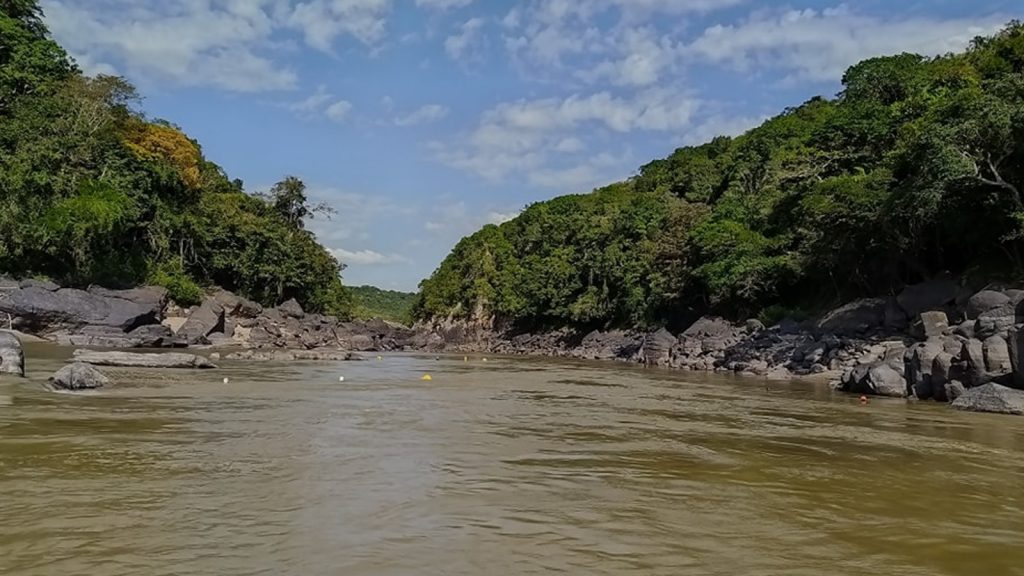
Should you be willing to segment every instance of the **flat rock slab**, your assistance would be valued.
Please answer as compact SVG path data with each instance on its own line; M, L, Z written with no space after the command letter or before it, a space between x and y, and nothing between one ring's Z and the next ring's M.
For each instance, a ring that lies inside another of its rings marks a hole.
M87 350L75 350L74 355L75 361L98 366L181 369L212 369L218 367L205 357L190 354L176 353L162 353L156 354L117 352L99 352Z
M5 374L11 374L22 377L25 375L24 362L24 355L20 341L18 337L12 333L4 331L0 333L0 373Z
M958 397L951 405L955 409L968 411L1020 415L1024 415L1024 392L993 383L989 383L982 386L970 389Z

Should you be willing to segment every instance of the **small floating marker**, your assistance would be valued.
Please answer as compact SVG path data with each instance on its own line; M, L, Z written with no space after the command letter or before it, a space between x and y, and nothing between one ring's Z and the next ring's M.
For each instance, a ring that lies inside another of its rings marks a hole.
M345 377L343 376L339 376L339 382L343 382L345 381Z
M224 385L225 384L229 384L230 381L228 377L224 377L222 381Z
M488 359L487 358L483 358L483 362L486 362L484 363L488 362Z
M464 357L464 362L468 362L468 357Z
M430 374L426 374L420 379L423 381L431 381L433 380L431 375Z
M377 358L378 361L381 361L383 359L382 356L378 355Z

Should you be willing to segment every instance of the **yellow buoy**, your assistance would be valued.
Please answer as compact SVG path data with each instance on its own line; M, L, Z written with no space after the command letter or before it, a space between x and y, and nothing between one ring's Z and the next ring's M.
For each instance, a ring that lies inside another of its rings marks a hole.
M468 362L468 357L464 357L464 362Z
M423 381L432 381L432 376L428 374L426 374L420 379Z
M377 359L379 361L383 360L382 359L382 356L379 356L378 354Z

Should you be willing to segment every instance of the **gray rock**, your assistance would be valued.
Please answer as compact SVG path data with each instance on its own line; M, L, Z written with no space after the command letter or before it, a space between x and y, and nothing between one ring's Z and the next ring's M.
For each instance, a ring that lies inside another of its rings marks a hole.
M989 311L1009 304L1012 300L1004 293L991 290L984 290L972 296L969 300L966 307L966 316L968 320L976 320L984 313Z
M217 367L205 357L190 354L176 353L147 353L109 352L99 352L88 350L76 350L73 355L76 361L94 365L103 366L149 368L186 369L210 369Z
M952 402L954 401L964 394L967 389L962 382L954 380L947 383L944 388L945 395L947 401Z
M912 330L917 337L925 339L940 337L949 331L949 327L948 318L945 312L937 311L928 311L918 315L917 319L914 323Z
M983 342L983 352L985 364L985 370L995 378L1008 374L1012 371L1012 366L1008 343L1001 337L996 335L988 338Z
M256 319L263 311L263 307L257 303L236 295L226 290L220 290L213 295L213 299L223 307L227 316L250 319Z
M960 287L952 278L943 276L926 282L906 287L897 297L898 304L911 319L924 312L931 310L942 310L952 305L955 301L960 291Z
M153 324L137 328L128 334L129 338L137 342L137 347L148 348L159 348L172 345L175 338L174 334L169 327L159 324Z
M841 382L841 389L848 392L879 396L904 398L908 396L908 389L907 382L901 374L884 362L878 362L871 365L859 365L846 373Z
M865 333L881 327L885 324L887 301L883 299L861 299L842 306L831 311L816 324L818 332L825 332L845 336L851 336Z
M731 338L736 337L739 330L731 323L721 318L715 317L702 317L695 322L680 335L687 338L705 339L710 338Z
M993 383L989 383L982 386L970 389L958 397L952 404L953 409L968 411L1020 415L1024 415L1024 392Z
M790 370L784 366L775 366L768 371L765 376L768 380L783 381L793 379L794 376Z
M1014 305L1012 303L988 310L980 314L975 324L975 338L984 339L994 335L1001 335L1006 336L1011 328L1016 324L1017 318L1017 312Z
M1017 386L1024 385L1024 327L1019 326L1011 330L1008 341L1009 349L1014 377L1013 379Z
M0 331L0 374L11 374L22 377L25 375L25 366L23 349L20 341L15 335L5 331Z
M664 328L646 336L641 349L641 354L646 365L653 366L667 366L671 365L672 350L679 340L667 330Z
M151 312L157 323L161 320L163 311L168 303L168 291L161 287L147 286L124 290L113 290L97 286L91 286L87 289L89 293L103 298L124 300L137 305Z
M31 285L15 290L0 292L0 311L9 314L13 319L13 327L37 334L54 332L64 329L76 330L86 326L102 326L118 328L122 331L129 331L139 326L159 323L160 309L150 303L133 302L122 297L71 289L52 290L48 287Z
M23 289L28 288L35 288L50 292L54 292L60 289L60 286L50 281L45 280L27 279L19 282L19 287Z
M975 337L976 320L967 320L953 328L953 333L966 339L971 339Z
M191 344L205 344L209 343L207 336L215 332L223 332L224 326L224 308L213 299L207 299L203 304L194 310L175 335Z
M947 352L943 351L936 356L932 363L930 386L923 390L937 399L944 394L945 386L951 379L954 361L954 357Z
M932 340L916 344L907 349L904 356L906 380L910 388L919 399L928 399L934 396L931 379L935 358L940 354L946 351L941 340Z
M109 384L109 379L90 364L77 362L60 369L50 380L50 387L57 390L73 391L88 390L101 388Z
M278 311L285 316L298 319L301 319L305 317L305 313L300 304L295 299L291 299L277 306Z
M765 325L758 319L748 319L745 324L745 329L748 334L755 334L762 331L766 329Z

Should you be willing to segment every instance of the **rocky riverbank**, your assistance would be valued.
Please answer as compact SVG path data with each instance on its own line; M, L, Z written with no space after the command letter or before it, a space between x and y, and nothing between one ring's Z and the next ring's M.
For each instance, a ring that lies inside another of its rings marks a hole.
M419 336L448 350L622 361L687 370L724 371L774 379L812 376L829 380L837 390L858 394L951 402L963 397L954 407L990 411L992 393L1006 399L1007 413L1024 413L1024 385L1024 291L999 285L973 291L948 276L908 287L891 298L862 299L839 307L817 319L801 322L787 319L769 327L754 319L739 323L704 316L678 335L663 329L652 332L622 330L581 332L566 329L542 334L518 333L487 318L467 321L449 319L421 326L430 336Z
M149 348L235 348L259 350L341 350L361 352L400 350L425 346L426 341L417 337L417 332L407 327L383 321L343 322L334 317L306 313L294 299L275 308L266 308L226 291L219 291L211 295L199 306L184 309L168 299L166 290L155 287L144 287L128 290L111 290L95 286L85 290L63 288L48 282L1 280L0 285L0 327L33 335L66 346L114 349Z
M610 360L686 370L724 371L771 379L810 377L829 380L837 390L858 394L952 402L959 408L1024 414L1024 316L1024 290L997 285L973 291L951 278L939 278L906 288L891 298L864 299L846 304L814 320L799 322L787 318L770 327L754 319L738 323L715 317L702 317L682 332L621 330L580 332L568 329L542 333L524 333L491 318L467 320L448 319L411 328L383 321L345 322L332 317L306 313L295 300L270 309L225 291L214 292L201 305L186 309L170 302L164 289L149 287L121 291L95 287L84 290L70 289L39 281L0 281L0 322L3 328L29 333L65 346L115 349L152 348L233 349L225 355L228 360L358 360L354 353L383 351L482 352L495 354L551 356L595 360ZM0 371L16 373L21 369L20 349L9 335L0 334Z

